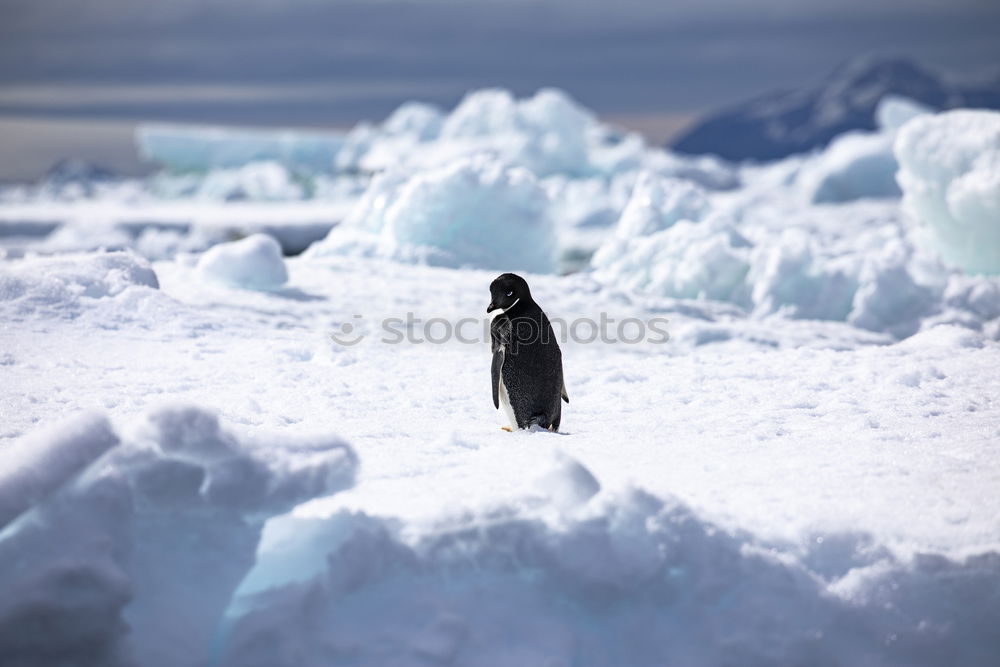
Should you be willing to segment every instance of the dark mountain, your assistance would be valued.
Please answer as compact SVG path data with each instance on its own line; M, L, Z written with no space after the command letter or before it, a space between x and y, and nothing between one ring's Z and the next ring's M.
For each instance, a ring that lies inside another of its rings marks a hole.
M771 160L825 146L837 135L850 130L870 130L875 128L875 109L884 95L893 94L907 97L937 109L961 107L1000 108L1000 78L985 84L973 85L956 83L909 60L862 58L850 61L836 69L815 89L770 93L707 117L674 141L671 148L679 152L694 154L714 154L730 160Z

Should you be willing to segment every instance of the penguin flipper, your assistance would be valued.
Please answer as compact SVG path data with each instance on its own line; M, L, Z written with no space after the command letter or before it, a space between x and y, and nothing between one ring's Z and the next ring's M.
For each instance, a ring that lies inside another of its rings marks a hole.
M562 400L566 402L568 405L569 401L569 400L567 392L565 385L565 381L563 381L561 389L561 396Z
M493 353L491 370L492 384L492 392L493 402L496 409L500 408L499 394L499 390L501 378L501 374L504 358L504 348L498 347Z

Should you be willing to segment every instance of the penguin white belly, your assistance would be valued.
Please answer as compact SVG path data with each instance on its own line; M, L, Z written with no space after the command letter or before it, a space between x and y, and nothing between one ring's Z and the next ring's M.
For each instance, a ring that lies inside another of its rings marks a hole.
M518 430L519 427L510 402L503 378L503 369L501 364L501 367L499 377L499 400L502 407L509 420L511 430Z

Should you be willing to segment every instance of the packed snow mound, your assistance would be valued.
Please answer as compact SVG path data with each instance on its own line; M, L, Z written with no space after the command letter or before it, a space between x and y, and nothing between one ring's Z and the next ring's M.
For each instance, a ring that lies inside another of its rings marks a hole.
M546 89L538 91L533 97L518 101L507 90L491 89L470 93L448 116L441 129L441 139L454 142L469 142L471 150L491 150L507 161L529 168L536 174L542 176L552 173L586 173L588 168L587 147L587 133L596 123L594 117L560 90Z
M638 291L644 291L677 298L708 299L743 303L744 278L749 268L747 243L730 221L722 217L714 217L700 224L685 220L652 235L628 239L616 236L596 253L593 259L596 278L600 281Z
M799 179L810 201L814 203L832 203L864 198L897 197L900 193L895 177L897 165L892 149L893 135L886 133L869 133L855 132L839 136L812 162L804 166Z
M926 263L898 224L868 225L860 234L821 226L816 229L780 226L783 211L734 209L719 209L703 202L693 184L645 176L640 178L613 234L592 257L593 278L602 283L637 292L684 299L708 299L733 303L759 318L777 315L786 318L843 321L867 330L904 338L927 326L945 321L962 321L972 328L981 329L993 318L990 307L976 307L956 295L947 305L943 295L950 276L942 266ZM837 220L840 211L829 211L830 220ZM980 280L978 290L990 291Z
M901 194L896 179L898 165L893 148L897 131L909 120L933 112L930 108L901 96L888 96L880 101L876 111L878 130L874 132L852 131L838 136L824 149L806 161L798 176L799 185L810 203L836 203L865 198L880 198L897 197Z
M335 437L303 438L238 437L220 425L215 415L194 407L168 407L150 411L136 427L118 432L100 415L84 414L54 428L30 435L0 454L0 591L0 652L10 664L143 665L178 667L208 664L214 638L232 594L254 561L254 553L265 521L310 498L331 494L352 485L357 463L351 448Z
M407 166L413 169L440 167L477 154L491 155L509 164L524 167L540 177L556 174L579 176L593 173L598 162L605 165L619 164L623 161L641 159L644 149L643 144L623 146L611 151L601 149L598 123L591 113L577 104L564 93L553 89L542 89L532 97L518 100L508 90L489 89L471 92L446 117L433 107L411 103L404 104L380 126L361 123L349 133L336 160L337 170L370 173L394 167Z
M779 313L785 316L801 319L845 320L851 312L852 302L857 289L857 281L852 274L851 265L823 258L815 242L801 230L790 229L784 231L776 242L758 245L750 254L751 267L747 275L755 315L761 316Z
M707 298L721 300L740 300L739 290L748 268L745 249L748 245L728 219L718 216L709 216L710 211L702 189L690 182L662 178L645 172L638 180L611 237L595 253L591 262L598 280L632 290L645 291L680 298ZM705 216L712 218L701 224L697 223Z
M957 562L930 555L902 561L861 533L829 535L781 550L720 529L673 498L657 498L637 489L604 491L587 468L566 456L542 476L541 494L486 512L470 512L430 526L406 525L343 511L321 520L285 517L282 544L262 544L255 572L276 576L236 602L220 663L226 665L282 667L301 664L424 665L570 664L588 666L853 663L862 655L904 665L986 664L1000 643L992 630L1000 616L994 601L1000 590L1000 555L988 553ZM300 581L287 576L308 562L313 575Z
M410 262L418 262L444 266L519 270L535 273L550 273L555 271L555 234L548 210L549 201L543 188L529 171L481 156L457 161L446 167L409 173L399 170L376 176L367 191L342 225L334 228L324 240L313 245L307 253L311 256L346 255L379 256Z
M937 249L944 259L971 273L1000 274L1000 112L988 111L958 110L912 120L901 129L895 144L895 153L900 164L898 180L904 194L904 205L914 218L929 227Z
M702 219L708 210L708 203L704 191L692 182L673 179L662 179L648 172L642 172L638 178L631 196L622 213L615 230L616 235L627 238L648 235L667 229L680 220L698 221Z
M130 251L104 253L72 254L44 257L32 257L4 262L0 267L0 310L12 315L45 314L73 318L88 304L105 299L111 299L135 290L156 290L159 286L156 274L146 260Z
M848 323L868 330L889 332L898 338L910 336L919 329L922 318L938 309L939 294L930 286L921 285L915 280L909 267L912 250L899 240L888 243L879 253L868 257L857 279L858 287L853 297Z
M328 172L332 170L336 156L344 141L343 135L338 133L283 130L256 130L215 127L155 124L137 126L135 139L141 156L176 171L208 171L213 169L240 167L256 161L277 161L284 165L320 172Z
M219 244L212 247L199 258L197 268L203 278L233 287L248 289L273 289L284 285L289 278L279 243L267 234L255 234L246 238L233 242Z

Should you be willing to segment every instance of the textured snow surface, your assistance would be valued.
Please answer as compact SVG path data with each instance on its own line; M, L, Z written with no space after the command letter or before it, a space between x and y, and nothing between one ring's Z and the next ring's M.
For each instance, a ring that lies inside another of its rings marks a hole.
M127 181L78 165L65 166L38 185L0 188L0 664L36 666L375 665L994 665L1000 644L1000 276L987 276L995 249L993 115L960 111L934 116L902 99L882 103L878 132L840 137L824 151L763 165L731 165L705 157L680 158L602 125L566 96L550 90L522 100L497 90L472 93L452 112L406 104L384 122L352 129L322 168L301 157L332 152L298 135L283 149L269 137L222 133L217 157L204 136L161 135L161 149L194 166ZM507 269L523 272L560 338L568 393L561 432L504 432L489 389L488 285ZM898 157L904 205L892 183Z
M960 110L917 119L906 125L900 132L895 148L901 167L899 178L905 196L904 203L914 217L929 227L935 246L946 260L971 272L995 274L1000 273L1000 112Z
M110 297L137 298L159 287L156 275L147 261L131 252L121 252L90 254L70 254L53 257L32 258L0 265L0 309L13 320L43 313L59 318L73 318L86 311L89 303Z
M182 261L155 263L160 290L141 284L75 302L76 317L4 303L1 478L0 483L0 647L26 664L269 664L651 664L989 664L995 655L1000 569L999 379L1000 345L967 326L937 325L897 343L844 323L772 318L760 321L725 303L647 297L605 286L588 276L529 276L536 298L553 318L568 321L602 312L615 319L667 317L670 342L562 344L569 394L563 433L505 433L489 398L487 343L427 343L429 319L473 317L464 338L481 336L491 272L422 267L369 258L287 259L289 282L280 292L236 290L201 280L198 268ZM971 278L948 289L953 302L997 309L996 295ZM7 267L59 272L57 257L7 261ZM387 330L382 320L409 312L420 320ZM336 345L329 335L360 337L356 344Z

